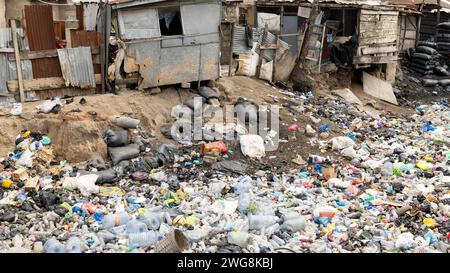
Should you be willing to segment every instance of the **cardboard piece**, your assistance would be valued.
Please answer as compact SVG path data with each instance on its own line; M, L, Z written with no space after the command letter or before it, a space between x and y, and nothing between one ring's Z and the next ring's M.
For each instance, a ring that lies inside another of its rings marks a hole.
M325 180L327 181L332 178L336 178L336 174L334 168L332 167L326 167L322 169L322 173Z
M393 88L391 84L387 82L377 78L365 72L363 72L363 86L364 92L374 97L393 104L398 105L398 103L393 91Z
M35 190L38 191L39 189L39 176L35 176L37 177L30 178L26 180L24 187L26 192Z
M12 177L13 181L19 182L17 181L23 181L27 180L29 176L27 171L28 170L24 168L20 168L12 173Z

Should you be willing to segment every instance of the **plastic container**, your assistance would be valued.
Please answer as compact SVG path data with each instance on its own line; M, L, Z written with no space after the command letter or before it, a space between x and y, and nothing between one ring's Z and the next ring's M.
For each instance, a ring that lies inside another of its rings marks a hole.
M75 237L70 237L66 244L66 249L67 253L82 253L83 251L83 244L81 240L79 238Z
M238 206L238 210L242 213L247 213L249 206L250 208L251 202L251 197L250 193L243 193L239 195Z
M260 229L268 227L273 225L279 220L278 217L274 216L266 215L250 215L248 216L249 222L249 229Z
M118 226L124 225L128 223L130 219L130 216L125 212L120 212L122 213L110 214L109 214L105 216L104 217L101 223L102 223L102 228L107 229L109 229Z
M162 239L162 237L158 232L152 231L146 231L148 232L137 233L133 233L129 234L128 240L130 249L131 248L144 247L148 247L153 245L157 242Z
M251 177L247 176L242 176L239 178L239 182L233 187L236 194L247 193L248 193L251 191L252 187L252 181Z
M296 231L304 230L306 227L306 223L303 217L299 216L301 217L293 218L292 218L285 220L282 226L283 228L293 232L298 232Z
M249 233L245 232L230 232L227 237L228 243L242 247L240 248L245 248L249 245L250 241L250 237Z
M164 213L160 212L154 212L148 211L143 214L139 215L137 219L146 225L148 229L153 230L157 230L159 229L163 219L164 215Z
M126 224L126 232L127 234L136 233L140 233L148 231L147 226L146 224L140 221L136 220L132 220Z
M61 243L57 240L53 238L48 240L47 240L44 245L44 249L46 253L66 253L66 249L62 243Z

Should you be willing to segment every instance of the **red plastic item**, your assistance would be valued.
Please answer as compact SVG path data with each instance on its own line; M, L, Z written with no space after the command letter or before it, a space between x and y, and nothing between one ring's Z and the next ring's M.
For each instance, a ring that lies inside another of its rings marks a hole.
M292 125L288 127L288 131L292 131L290 132L296 131L300 128L299 125L295 124Z
M226 145L223 141L214 141L216 142L206 143L208 144L203 144L201 148L201 153L204 154L217 151L221 153L222 154L224 154L228 153L228 149Z

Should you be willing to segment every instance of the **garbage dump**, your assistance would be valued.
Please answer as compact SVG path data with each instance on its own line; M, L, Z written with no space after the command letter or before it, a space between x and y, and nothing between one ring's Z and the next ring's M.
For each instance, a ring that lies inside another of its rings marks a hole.
M0 220L1 252L70 253L131 252L257 253L278 252L312 252L317 253L340 252L386 252L445 253L449 251L450 229L450 169L449 130L450 110L447 101L420 105L415 110L415 114L405 118L393 115L381 115L377 118L340 99L320 97L279 90L302 107L296 109L312 120L306 124L280 124L286 133L279 137L282 143L296 142L290 137L308 139L311 147L321 150L320 154L292 155L292 162L286 163L283 170L275 168L265 160L278 160L263 148L267 139L241 132L237 141L223 140L168 144L153 148L145 141L133 139L131 132L141 132L139 119L123 116L112 119L117 127L108 128L103 135L110 156L106 159L94 154L91 160L74 163L56 159L50 138L41 132L22 129L16 137L14 150L0 159ZM203 90L204 96L211 96L208 90Z

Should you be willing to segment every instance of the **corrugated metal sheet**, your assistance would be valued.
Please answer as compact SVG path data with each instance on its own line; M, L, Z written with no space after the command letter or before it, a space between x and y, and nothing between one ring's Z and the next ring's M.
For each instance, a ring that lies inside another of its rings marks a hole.
M72 47L80 47L84 46L87 47L87 46L95 48L100 46L101 39L100 34L99 32L88 31L82 30L72 30L71 33L71 37Z
M237 54L241 54L249 51L251 48L248 44L247 38L248 36L247 31L245 27L235 26L233 38L233 52ZM257 47L256 51L259 55L259 46L262 41L262 29L252 28L252 40L259 43ZM279 39L278 43L280 47L277 51L278 56L282 55L285 51L289 49L289 44ZM276 36L269 32L268 33L264 42L264 43L269 44L276 44ZM264 58L269 61L273 60L275 54L274 50L264 50Z
M97 86L95 84L94 70L92 60L91 50L90 47L77 47L79 48L74 48L58 49L58 54L64 78L66 82L66 86L79 87L84 88L93 87Z
M8 94L7 85L7 81L12 80L17 80L17 76L16 61L9 61L7 53L0 53L0 94ZM0 31L0 48L13 48L12 33L10 28L2 28ZM21 63L23 78L24 79L28 80L33 78L31 60L22 60ZM28 46L25 37L23 37L23 29L17 29L19 41L19 44L22 50L28 50ZM13 97L6 97L0 95L0 107L15 101Z
M259 35L258 40L258 45L256 49L256 53L260 54L260 45L263 44L275 44L277 43L277 39L275 35L270 32L268 32L264 41L263 43L262 40L262 35ZM279 56L283 54L284 52L290 48L289 44L279 39L278 38L278 43L279 47L277 50L277 55ZM268 61L270 61L274 59L275 55L275 50L264 50L263 53L263 57ZM262 33L262 30L260 28L259 33Z
M0 48L9 48L14 49L14 45L13 44L11 28L0 28ZM28 50L29 48L27 41L25 38L23 29L18 27L17 32L19 40L19 48L22 50Z
M86 3L84 4L83 5L83 20L84 30L91 31L97 30L96 29L97 19L97 15L99 7L98 3Z
M56 40L54 32L52 7L47 5L26 5L24 8L27 30L27 35L31 51L42 50L56 49ZM38 59L32 60L34 78L59 77L62 75L60 66L57 58L47 58L43 59Z
M246 52L250 50L252 46L248 44L248 38L247 40L248 35L246 27L239 26L235 26L234 28L233 43L233 52L237 54L241 54ZM252 40L256 42L258 40L259 34L255 27L252 30Z

